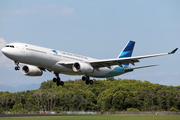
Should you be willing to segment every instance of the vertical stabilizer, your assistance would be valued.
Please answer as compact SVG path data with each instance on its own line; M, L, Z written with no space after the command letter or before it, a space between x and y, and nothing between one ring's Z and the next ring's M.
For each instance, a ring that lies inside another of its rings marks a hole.
M131 57L135 43L134 41L129 41L122 51L121 52L118 57L118 58ZM123 64L126 65L130 65L128 64Z

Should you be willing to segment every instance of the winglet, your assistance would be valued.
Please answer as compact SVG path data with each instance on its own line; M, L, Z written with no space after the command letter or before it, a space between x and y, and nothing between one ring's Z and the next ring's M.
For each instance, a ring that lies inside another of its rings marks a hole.
M168 54L173 54L179 49L177 48L175 49Z

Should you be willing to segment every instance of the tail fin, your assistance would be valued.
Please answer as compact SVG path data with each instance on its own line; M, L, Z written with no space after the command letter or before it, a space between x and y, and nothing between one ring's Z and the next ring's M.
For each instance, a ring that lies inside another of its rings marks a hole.
M131 57L135 43L134 41L129 41L125 47L121 52L118 57L118 58ZM126 65L130 65L128 64L123 64Z

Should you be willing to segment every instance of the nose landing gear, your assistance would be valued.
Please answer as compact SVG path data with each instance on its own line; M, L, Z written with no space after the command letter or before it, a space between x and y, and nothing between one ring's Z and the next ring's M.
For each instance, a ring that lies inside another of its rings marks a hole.
M16 65L15 70L20 70L19 63L19 61L14 61L15 65Z
M55 73L56 77L57 78L53 78L53 82L56 82L57 86L61 85L62 87L64 84L63 80L62 82L61 80L58 73Z

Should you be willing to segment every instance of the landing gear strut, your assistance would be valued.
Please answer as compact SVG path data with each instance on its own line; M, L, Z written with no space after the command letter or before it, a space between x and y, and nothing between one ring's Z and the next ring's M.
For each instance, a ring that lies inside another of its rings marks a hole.
M57 86L61 85L62 87L64 84L63 80L62 82L61 80L58 73L55 73L56 77L57 78L53 78L53 82L56 82Z
M84 82L88 85L89 84L93 84L93 80L90 80L89 76L87 74L81 78L83 79L81 80L86 81Z
M20 70L19 63L19 61L14 61L15 65L16 65L15 70Z

